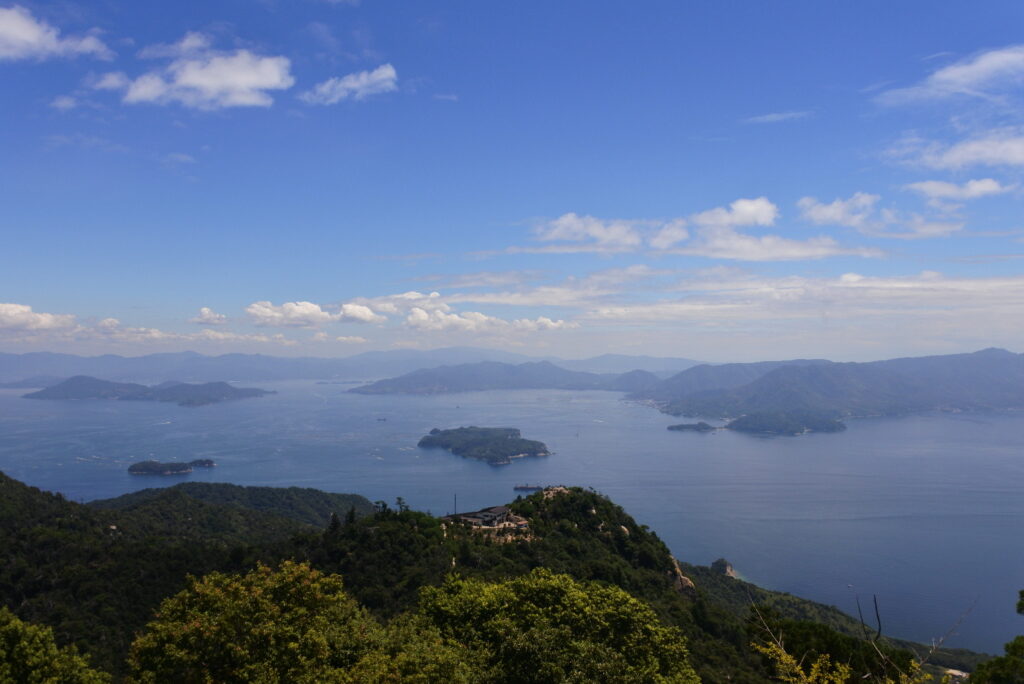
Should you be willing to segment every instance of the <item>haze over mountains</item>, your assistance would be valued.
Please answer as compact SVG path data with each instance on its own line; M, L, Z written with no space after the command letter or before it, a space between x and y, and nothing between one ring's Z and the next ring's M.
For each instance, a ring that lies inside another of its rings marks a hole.
M431 350L401 350L368 352L344 358L278 357L256 354L231 354L208 356L192 352L153 354L135 357L107 355L89 357L43 352L20 354L0 353L0 382L28 386L23 381L34 376L51 380L80 375L89 375L109 380L154 383L170 380L195 382L216 380L263 381L302 379L327 380L371 380L399 375L420 369L446 365L493 361L515 364L547 360L569 370L599 373L621 373L641 368L664 377L699 363L690 359L608 354L580 360L545 359L496 350L467 347L450 347Z
M490 361L422 369L394 378L379 381L352 389L351 392L363 394L438 394L469 391L531 389L552 389L638 391L659 383L659 377L645 370L635 370L619 374L600 374L568 370L546 361L525 363L516 365Z

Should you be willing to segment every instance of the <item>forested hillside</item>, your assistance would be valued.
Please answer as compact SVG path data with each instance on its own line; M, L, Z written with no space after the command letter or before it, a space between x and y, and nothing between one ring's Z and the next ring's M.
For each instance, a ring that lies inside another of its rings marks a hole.
M700 567L678 564L655 534L598 493L576 489L545 490L510 504L511 510L528 521L528 527L485 530L407 509L402 502L367 513L368 501L304 490L186 484L163 490L154 489L86 506L40 491L0 475L0 600L21 620L53 628L58 645L73 644L91 658L92 665L120 677L133 667L137 675L155 664L151 657L183 630L154 623L139 637L162 601L192 586L176 603L161 609L165 621L179 609L222 626L218 611L233 609L228 598L244 582L280 581L260 573L278 567L317 582L350 619L388 637L352 655L349 666L378 667L384 661L401 670L389 671L399 681L418 667L445 668L465 660L474 670L457 681L530 681L516 677L513 665L523 658L537 671L554 673L549 681L585 676L571 664L581 659L564 649L585 648L594 662L623 677L606 681L648 681L649 672L662 671L667 681L687 681L690 663L704 681L765 682L770 677L772 663L750 645L770 639L766 626L796 635L788 644L819 654L827 643L830 654L853 665L857 677L887 674L910 663L911 654L880 642L885 660L850 629L851 619L824 605L765 591ZM636 600L632 626L626 632L595 631L602 605L627 604L602 591L614 589ZM624 660L617 639L634 630L651 635L642 658ZM490 613L491 601L534 601L526 613ZM581 601L596 611L594 620L572 621L566 601ZM975 661L961 653L946 657L947 664L971 667ZM515 622L544 606L545 623ZM522 629L518 639L506 642L493 631ZM189 584L188 576L211 576L207 584ZM753 620L750 605L762 604L760 620ZM320 664L326 668L342 667L330 656ZM281 566L284 561L307 564L291 571ZM417 660L428 650L442 660ZM142 637L129 663L129 646ZM261 616L281 609L268 604ZM479 630L464 626L480 618Z

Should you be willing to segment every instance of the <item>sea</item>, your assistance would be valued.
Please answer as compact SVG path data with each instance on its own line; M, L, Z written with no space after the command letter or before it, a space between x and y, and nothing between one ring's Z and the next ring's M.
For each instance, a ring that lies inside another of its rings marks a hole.
M723 430L705 434L666 430L676 419L613 392L537 390L493 391L431 396L373 396L348 393L350 385L288 382L260 384L276 395L193 408L153 402L25 400L21 390L0 390L0 469L11 477L80 502L191 480L255 485L312 487L334 492L351 492L392 503L400 496L412 507L439 515L473 510L514 500L516 484L583 486L604 493L659 535L681 561L703 565L724 557L746 581L836 606L852 615L878 598L883 634L929 643L944 638L944 645L994 653L1024 628L1024 618L1013 611L1024 583L1024 414L945 414L850 420L844 433L762 438ZM506 466L494 466L415 445L430 429L467 426L518 427L526 438L544 441L553 452L549 457L517 460ZM131 476L126 467L139 460L188 460L211 457L218 466L181 476ZM874 627L873 606L864 615Z

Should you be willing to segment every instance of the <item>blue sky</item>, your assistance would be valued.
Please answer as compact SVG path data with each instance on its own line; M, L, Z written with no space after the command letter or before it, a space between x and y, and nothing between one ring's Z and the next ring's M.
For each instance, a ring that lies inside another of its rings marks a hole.
M660 2L443 2L212 0L201 2L0 2L0 231L4 245L0 283L0 350L138 354L187 349L334 356L375 349L472 345L575 357L608 352L672 355L718 361L812 356L856 360L1001 347L1024 351L1024 97L1024 5L1018 2L696 3Z

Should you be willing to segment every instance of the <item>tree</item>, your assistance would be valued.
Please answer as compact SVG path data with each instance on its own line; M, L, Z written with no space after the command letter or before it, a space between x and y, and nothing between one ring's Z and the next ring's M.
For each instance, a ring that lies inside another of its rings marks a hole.
M99 684L111 681L109 675L91 669L86 658L80 656L73 647L61 648L56 645L51 628L23 622L5 607L0 607L0 681L27 684Z
M1004 646L1004 655L992 659L981 664L970 677L971 684L1024 684L1024 636L1018 636ZM1024 614L1024 590L1021 589L1016 607L1017 613Z
M357 664L364 655L382 646L385 630L344 593L340 576L323 574L304 564L285 561L277 571L262 565L244 575L231 575L215 572L197 580L193 579L190 587L162 603L155 618L133 644L128 664L135 679L145 682L193 682L226 681L283 682L346 681L345 671Z
M481 656L486 670L485 682L564 682L568 681L619 682L695 682L700 681L690 665L684 638L679 630L662 625L651 608L620 589L593 583L579 582L566 575L556 575L542 568L524 576L500 583L450 577L442 586L423 589L418 613L437 627L442 635L453 639Z

